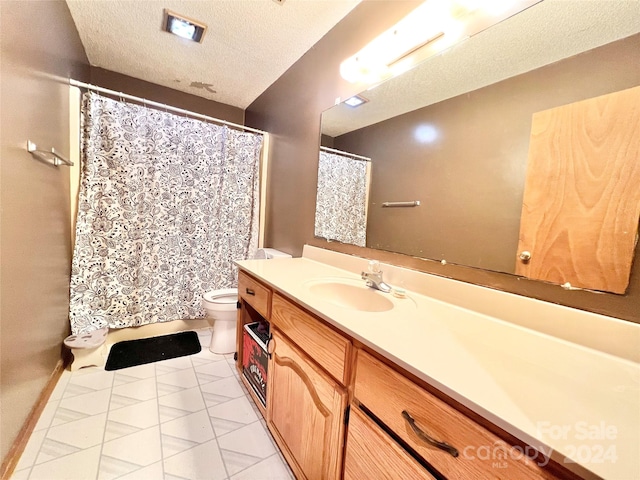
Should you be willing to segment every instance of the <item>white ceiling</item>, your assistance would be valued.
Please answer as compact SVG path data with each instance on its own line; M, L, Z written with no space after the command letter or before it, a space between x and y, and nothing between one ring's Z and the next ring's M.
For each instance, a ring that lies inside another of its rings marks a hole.
M96 66L223 103L245 109L295 62L358 4L361 0L286 0L281 4L270 0L66 0L91 64ZM640 0L544 0L525 11L471 38L442 55L426 61L420 66L365 93L370 102L355 110L341 106L323 114L323 133L335 136L499 81L636 33L640 32ZM204 23L208 28L201 45L161 31L164 7ZM191 86L192 81L211 85L215 93Z
M360 0L285 0L283 5L270 0L66 0L91 65L106 69L244 109L273 83L294 63L360 2ZM202 44L182 39L161 30L164 7L208 26ZM189 86L193 82L211 84L216 93Z
M442 54L427 60L412 70L363 93L369 102L355 109L340 104L322 114L322 133L334 137L379 122L392 117L466 93L634 34L640 32L640 0L545 0L524 11L472 37ZM640 51L637 58L640 69Z

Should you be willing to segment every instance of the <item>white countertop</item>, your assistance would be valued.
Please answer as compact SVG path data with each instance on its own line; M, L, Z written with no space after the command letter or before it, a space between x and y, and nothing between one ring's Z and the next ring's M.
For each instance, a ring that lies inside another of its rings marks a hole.
M309 291L310 281L329 278L361 279L353 273L306 258L268 260L250 260L237 262L240 267L291 298L350 336L355 338L492 422L583 476L597 478L588 472L607 479L624 480L640 479L640 367L638 363L605 353L416 293L408 291L406 300L379 293L394 301L395 308L384 312L360 312L334 305Z

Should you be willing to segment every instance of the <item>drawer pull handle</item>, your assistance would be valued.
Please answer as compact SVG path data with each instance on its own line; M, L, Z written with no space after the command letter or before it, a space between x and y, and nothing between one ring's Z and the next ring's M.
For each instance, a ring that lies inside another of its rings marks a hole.
M407 421L409 425L419 438L428 444L439 449L446 451L454 457L458 457L459 453L456 448L444 442L439 441L434 439L425 433L416 425L415 421L407 411L403 409L402 414L403 418Z
M245 289L247 294L250 295L255 295L255 291L253 289L247 288Z

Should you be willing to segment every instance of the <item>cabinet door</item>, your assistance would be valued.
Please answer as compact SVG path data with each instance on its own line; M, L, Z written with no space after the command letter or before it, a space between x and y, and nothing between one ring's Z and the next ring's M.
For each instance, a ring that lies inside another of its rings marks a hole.
M388 480L402 479L411 480L434 480L433 476L372 421L361 412L356 406L352 406L350 417L346 447L344 480L361 480L365 479Z
M273 351L269 366L269 382L267 408L267 418L269 426L298 479L306 478L310 480L331 479L339 479L342 456L344 432L344 413L347 402L347 394L345 390L318 367L279 333L275 330L270 347Z

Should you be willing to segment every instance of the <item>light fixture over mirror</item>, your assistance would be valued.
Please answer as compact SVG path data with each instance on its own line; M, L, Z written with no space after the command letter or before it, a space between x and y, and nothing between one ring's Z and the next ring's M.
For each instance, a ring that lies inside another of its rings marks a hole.
M340 69L341 77L350 82L374 85L403 73L430 57L463 40L527 8L542 0L427 0L395 25L374 39L361 50L341 63Z

